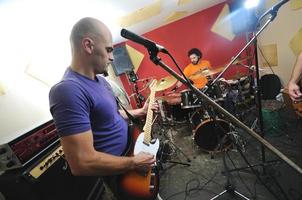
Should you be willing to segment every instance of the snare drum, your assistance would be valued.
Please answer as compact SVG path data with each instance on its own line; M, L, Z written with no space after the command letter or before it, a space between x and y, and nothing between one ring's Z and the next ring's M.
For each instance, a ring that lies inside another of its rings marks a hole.
M208 119L204 121L203 121L198 125L194 131L194 140L197 145L203 150L209 152L217 152L226 150L230 148L232 144L231 140L227 133L230 132L230 128L229 123L224 120L220 119L212 120L214 119Z
M195 108L201 107L201 102L198 98L191 90L187 89L182 91L181 92L181 107L182 109Z

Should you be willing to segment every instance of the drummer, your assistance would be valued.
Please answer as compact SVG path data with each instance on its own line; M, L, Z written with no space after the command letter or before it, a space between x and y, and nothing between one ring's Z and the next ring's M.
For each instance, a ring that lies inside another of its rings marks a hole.
M207 60L203 60L202 57L202 52L197 48L192 48L192 49L188 51L188 56L191 62L190 64L186 66L183 72L185 75L191 82L195 86L200 89L201 89L208 83L208 79L212 78L210 77L203 76L201 73L198 73L212 68L210 62ZM183 84L180 82L178 82L176 87L179 87Z

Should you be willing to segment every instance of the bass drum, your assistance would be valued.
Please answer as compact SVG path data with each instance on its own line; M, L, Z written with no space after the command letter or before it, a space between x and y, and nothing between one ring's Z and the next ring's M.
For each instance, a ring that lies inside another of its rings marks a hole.
M226 134L231 131L230 130L229 123L224 120L220 119L212 120L214 119L207 119L198 125L194 131L194 140L197 145L203 150L207 152L218 152L226 150L230 148L232 144L230 137Z

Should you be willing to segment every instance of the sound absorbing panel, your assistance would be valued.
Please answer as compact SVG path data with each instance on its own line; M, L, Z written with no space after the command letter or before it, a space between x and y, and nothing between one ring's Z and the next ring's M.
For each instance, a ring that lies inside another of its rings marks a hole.
M113 51L114 61L113 60L112 66L114 70L116 76L118 76L126 72L132 71L134 67L132 62L129 56L127 49L125 45L120 46L116 47L115 47Z

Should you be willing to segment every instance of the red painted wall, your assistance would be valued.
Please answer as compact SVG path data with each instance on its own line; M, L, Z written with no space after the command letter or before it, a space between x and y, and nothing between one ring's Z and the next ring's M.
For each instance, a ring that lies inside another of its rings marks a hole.
M215 33L211 32L211 28L219 15L225 3L223 3L202 11L180 20L161 27L145 34L143 36L165 47L174 57L182 69L184 69L186 65L190 63L190 61L187 55L188 50L194 47L199 48L203 53L203 59L209 60L213 67L219 67L228 63L232 57L236 55L246 43L245 36L236 36L232 42ZM137 72L139 79L154 77L157 79L170 75L165 70L151 62L147 51L144 47L131 41L126 41L126 44L145 54L145 56ZM133 93L126 76L122 74L121 79L128 94ZM162 60L176 71L177 70L171 60L165 55L160 53L159 56ZM223 76L227 78L234 74L239 67L237 66L232 66ZM137 84L140 90L143 85L141 81ZM146 90L142 94L146 95ZM134 100L131 105L135 105Z

